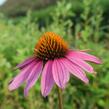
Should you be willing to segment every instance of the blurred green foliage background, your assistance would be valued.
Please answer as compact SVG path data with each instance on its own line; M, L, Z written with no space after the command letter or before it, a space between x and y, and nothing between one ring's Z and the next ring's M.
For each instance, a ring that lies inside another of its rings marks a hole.
M8 14L0 12L0 109L58 109L57 91L54 85L54 87L50 94L47 98L43 98L40 93L40 79L36 84L30 91L28 97L24 99L23 93L23 89L25 85L22 85L18 90L11 92L8 91L8 87L9 81L20 71L15 71L13 70L16 65L27 57L33 55L34 46L42 34L47 31L51 31L55 32L63 37L69 44L70 48L75 49L91 49L91 53L101 58L104 64L98 66L93 64L94 67L98 75L93 76L88 74L87 76L89 77L90 83L89 85L85 85L80 81L73 77L71 77L70 81L67 86L63 93L64 109L109 109L109 1L107 0L60 0L62 1L57 1L54 5L50 5L44 8L33 10L28 8L28 10L25 15L14 14L14 16L8 12ZM14 13L16 10L12 11Z

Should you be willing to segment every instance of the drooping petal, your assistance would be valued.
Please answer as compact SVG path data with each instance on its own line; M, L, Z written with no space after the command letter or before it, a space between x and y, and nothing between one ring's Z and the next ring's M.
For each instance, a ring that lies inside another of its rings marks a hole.
M68 55L66 55L66 58L73 62L75 64L83 69L88 72L93 73L94 73L93 67L84 61L78 58L72 57Z
M64 80L64 84L65 84L69 81L70 77L70 74L68 69L66 69L65 65L63 63L62 59L59 59L59 62L61 67L65 73L66 78Z
M100 64L101 62L101 60L95 56L89 54L85 52L80 51L76 51L70 50L69 53L69 57L70 55L73 59L73 57L82 59L83 60L93 62L97 64Z
M86 76L86 75L82 69L74 64L69 60L65 58L64 59L63 57L62 62L66 68L67 69L68 69L70 73L74 75L76 77L83 81L83 82L88 83L89 82L87 77Z
M45 65L42 73L41 84L41 92L44 97L48 95L52 88L54 84L54 81L52 73L52 65L53 61L48 61Z
M32 62L31 64L26 67L22 70L21 69L21 73L18 74L12 81L9 85L9 90L13 90L18 88L27 78L28 76L35 64L35 62Z
M27 65L34 61L36 61L38 60L34 58L36 57L30 57L28 58L21 63L16 66L15 69L19 69L17 68L21 69Z
M32 70L27 78L26 83L27 81L26 88L24 90L24 95L27 96L28 94L29 89L35 84L38 79L38 78L40 75L42 70L43 64L43 63L44 62L41 61L37 62Z
M56 59L53 61L53 65L52 70L54 80L56 83L60 88L64 88L66 83L66 79L67 81L66 77L67 73L65 67L64 69L64 65L62 68L62 65L60 63L60 59Z

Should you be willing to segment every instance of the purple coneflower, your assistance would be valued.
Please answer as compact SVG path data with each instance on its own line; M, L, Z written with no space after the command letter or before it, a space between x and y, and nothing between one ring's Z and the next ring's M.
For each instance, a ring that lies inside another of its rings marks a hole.
M27 95L30 88L35 84L41 74L41 92L44 97L48 95L50 92L54 84L56 84L59 88L64 89L66 85L70 78L70 74L71 74L81 80L85 83L87 84L89 81L85 73L85 71L87 72L94 73L94 70L92 66L85 62L88 62L86 61L97 63L95 64L99 64L101 63L100 59L99 59L96 57L87 53L86 51L82 51L70 50L67 45L62 38L58 35L52 32L47 32L40 38L39 42L36 45L34 51L34 55L31 57L30 57L20 64L16 66L18 67L16 68L20 69L20 73L13 79L9 85L9 90L13 90L18 88L24 81L26 82L26 86L24 90L24 94L25 96Z

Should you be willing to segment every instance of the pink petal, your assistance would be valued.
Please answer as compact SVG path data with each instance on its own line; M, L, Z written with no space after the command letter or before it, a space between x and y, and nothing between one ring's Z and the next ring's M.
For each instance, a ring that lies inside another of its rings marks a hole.
M101 60L98 58L85 52L79 51L75 51L71 50L70 52L69 50L69 55L72 57L79 58L83 60L93 62L99 64L101 63Z
M74 57L72 57L68 55L66 55L66 58L73 62L75 64L88 72L94 73L92 72L94 72L93 67L84 61L78 58L78 59Z
M52 73L52 65L53 61L48 61L45 65L45 66L42 73L41 84L41 92L44 97L46 97L48 95L52 88L54 84L54 81Z
M60 63L61 63L60 59L55 59L53 62L53 66L52 71L54 80L56 83L60 88L64 88L66 83L67 77L66 79L67 71L64 66L61 65Z
M83 81L83 82L88 83L89 82L87 77L86 76L86 75L82 69L74 64L69 60L65 58L64 59L63 57L62 62L66 68L66 69L70 70L68 71L70 72L76 77Z
M65 74L66 78L64 80L64 84L65 84L69 81L70 77L70 75L69 70L67 70L62 60L64 59L59 59L59 62L61 67L64 72L65 70Z
M34 61L33 63L32 63L23 69L20 74L17 75L12 81L9 85L9 89L10 91L16 89L25 81L33 67L34 67L35 63Z
M29 89L35 84L39 77L42 70L43 64L43 63L44 62L41 61L37 62L37 63L32 70L27 78L26 83L27 81L26 88L24 90L24 95L27 96L28 94Z
M21 69L32 62L36 60L38 60L34 58L36 57L30 57L28 58L24 61L16 66L15 69L21 68L19 69Z

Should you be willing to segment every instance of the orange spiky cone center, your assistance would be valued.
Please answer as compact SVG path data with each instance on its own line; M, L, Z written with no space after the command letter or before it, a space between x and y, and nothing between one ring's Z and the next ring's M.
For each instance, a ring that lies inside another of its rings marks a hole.
M52 32L45 32L47 33L43 34L39 41L35 46L34 53L37 58L47 61L48 60L52 60L56 58L60 58L65 56L68 50L68 47L65 41L58 35Z

